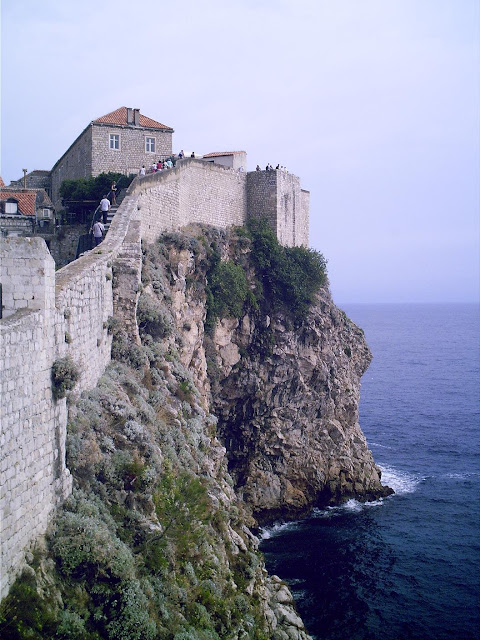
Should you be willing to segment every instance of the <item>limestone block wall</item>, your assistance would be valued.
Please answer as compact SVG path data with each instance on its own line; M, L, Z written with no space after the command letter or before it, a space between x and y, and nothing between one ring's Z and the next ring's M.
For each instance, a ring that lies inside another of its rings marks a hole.
M296 238L297 244L307 247L309 247L309 224L310 202L310 192L306 190L302 189L300 202L301 204L301 211L300 216L297 217L297 229Z
M126 175L137 174L143 164L147 169L151 164L172 154L172 132L140 127L126 127L92 124L92 175L96 176L103 172L113 171L122 173ZM119 135L119 150L113 150L109 148L109 137L110 133ZM155 152L146 152L145 147L146 137L155 138Z
M0 597L4 597L17 572L30 541L45 531L52 511L71 491L71 477L65 466L66 408L65 400L54 402L51 387L51 370L55 355L55 264L41 238L10 238L1 243L1 279L5 289L9 292L5 302L5 317L0 323Z
M86 178L92 175L92 127L88 126L65 153L57 162L52 169L51 174L51 198L54 205L57 210L61 209L62 205L59 193L60 186L63 180L70 179Z
M1 282L7 294L5 301L6 316L0 322L0 545L0 598L4 597L23 564L23 558L30 544L45 531L53 511L71 491L71 476L65 465L65 448L67 417L66 399L53 399L51 377L52 365L56 359L69 356L80 369L80 378L75 388L75 393L94 387L110 361L111 353L111 337L108 332L108 318L113 315L113 266L129 227L131 212L135 210L131 203L112 225L113 231L100 247L55 273L55 264L42 238L10 238L0 243ZM127 271L136 282L140 280L141 258L140 236L136 240L136 252L129 256L130 266Z
M297 246L301 245L308 246L309 239L308 235L309 199L306 191L302 192L300 185L300 179L292 174L278 170L272 171L256 171L247 173L247 189L248 215L250 216L266 218L275 232L281 244L288 246Z
M186 159L177 163L175 169L146 176L137 180L129 192L138 196L137 205L141 219L141 235L145 241L152 242L165 230L171 231L193 222L203 223L221 227L244 224L246 217L246 174L233 169L194 159Z
M44 240L38 237L22 238L9 237L1 240L0 279L2 286L2 316L6 318L21 309L43 310L54 306L54 282L55 264L45 244Z

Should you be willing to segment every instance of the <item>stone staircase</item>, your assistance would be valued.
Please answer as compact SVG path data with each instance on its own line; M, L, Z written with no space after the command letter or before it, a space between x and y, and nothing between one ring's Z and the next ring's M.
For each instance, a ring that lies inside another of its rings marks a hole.
M105 236L109 229L114 216L123 200L127 191L123 188L118 194L116 201L116 205L112 205L108 213L107 218L107 222L105 226Z

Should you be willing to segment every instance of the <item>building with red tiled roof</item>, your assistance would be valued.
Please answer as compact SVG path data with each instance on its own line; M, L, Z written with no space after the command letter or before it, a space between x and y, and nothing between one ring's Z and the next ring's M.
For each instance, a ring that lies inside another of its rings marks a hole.
M226 151L224 152L213 152L203 155L203 159L209 162L213 162L213 163L239 170L246 170L247 156L246 151Z
M102 173L115 172L127 175L137 174L142 166L148 167L154 162L164 159L172 154L172 128L140 113L139 109L120 107L114 111L93 120L83 131L53 167L51 173L51 191L52 199L57 209L62 207L59 191L62 180L95 177Z
M30 236L38 232L42 233L54 227L54 207L48 195L44 189L19 189L15 187L3 187L0 191L0 229L3 236Z

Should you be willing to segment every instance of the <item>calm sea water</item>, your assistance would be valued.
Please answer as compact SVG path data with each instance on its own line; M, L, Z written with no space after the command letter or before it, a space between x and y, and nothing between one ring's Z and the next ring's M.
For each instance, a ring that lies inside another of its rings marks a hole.
M479 308L475 305L346 305L343 310L363 329L375 358L362 380L360 422L376 460L383 471L383 481L394 488L397 494L384 500L362 505L352 500L342 507L314 512L311 517L295 523L280 524L263 531L262 547L269 570L289 582L310 633L319 640L468 640L480 638L480 326Z

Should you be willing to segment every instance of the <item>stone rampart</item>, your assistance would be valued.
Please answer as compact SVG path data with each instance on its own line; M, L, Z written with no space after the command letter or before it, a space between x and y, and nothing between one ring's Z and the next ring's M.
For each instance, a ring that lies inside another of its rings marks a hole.
M247 191L248 215L266 218L275 232L281 244L285 246L308 246L309 238L309 192L302 190L300 186L300 179L295 175L279 170L272 171L256 171L247 173Z
M0 593L2 597L6 594L30 542L45 531L52 512L71 490L71 477L65 465L66 409L65 399L55 403L52 397L51 373L56 351L55 338L55 264L43 240L39 238L9 238L1 242L1 254L4 318L0 323L0 364L1 370L0 399Z
M246 174L229 168L194 159L187 159L177 163L174 169L159 173L151 174L136 180L129 193L138 196L137 205L140 213L142 238L148 242L152 242L164 231L172 231L188 224L193 221L220 227L244 224L247 215L246 194Z
M278 176L279 172L267 172L248 183L250 174L194 159L185 159L171 170L135 179L113 220L106 238L99 246L55 273L54 263L42 238L9 238L0 242L0 282L3 288L4 319L0 320L1 407L0 454L0 538L1 545L0 594L3 598L22 566L22 559L30 544L45 531L52 512L71 490L71 477L65 465L65 447L67 416L65 399L55 400L52 392L51 373L54 360L69 356L77 366L80 374L74 393L94 387L110 361L111 354L110 317L120 320L133 340L138 340L135 318L142 264L141 241L152 242L163 232L195 222L222 227L244 223L249 215L271 215L271 221L285 245L308 241L308 220L301 233L297 231L298 218L307 214L308 199L299 188L299 180L294 176ZM288 219L292 209L296 216L293 222ZM274 217L275 207L281 212ZM279 193L283 209L278 204Z

